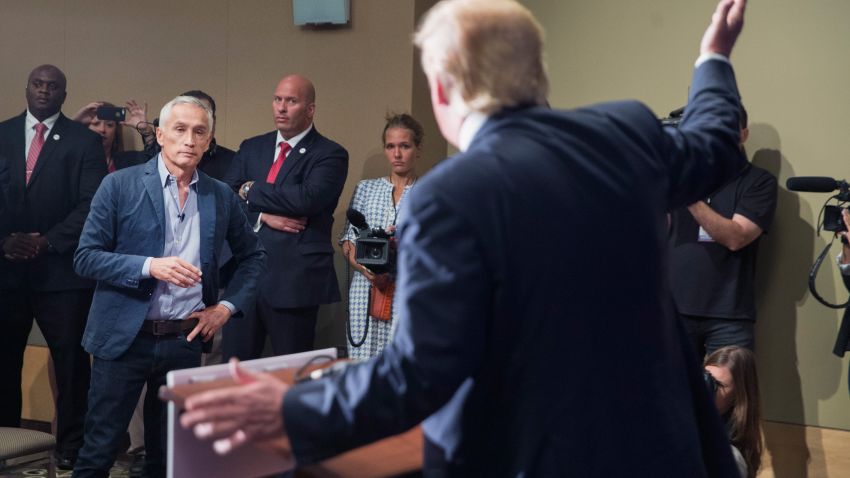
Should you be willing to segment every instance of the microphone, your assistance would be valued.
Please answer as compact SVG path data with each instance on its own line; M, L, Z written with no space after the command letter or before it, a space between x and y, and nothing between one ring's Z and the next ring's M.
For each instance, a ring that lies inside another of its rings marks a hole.
M802 176L800 177L792 177L787 179L786 184L787 189L792 191L811 192L831 192L838 189L845 190L848 188L848 183L843 180L838 180L828 177L811 176L811 177Z
M364 215L359 211L355 209L351 208L346 211L346 216L348 220L353 226L359 230L364 231L370 229Z
M184 222L185 217L185 213L181 213L177 215L177 216L182 224L183 220Z

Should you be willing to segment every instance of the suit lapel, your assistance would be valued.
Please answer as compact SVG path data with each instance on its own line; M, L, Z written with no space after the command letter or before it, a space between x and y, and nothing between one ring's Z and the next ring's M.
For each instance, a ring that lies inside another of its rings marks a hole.
M295 146L289 154L281 167L275 182L277 184L283 183L290 172L303 160L304 156L308 155L315 138L319 135L314 125L310 132L300 141Z
M212 255L214 247L216 216L216 209L215 194L210 181L206 174L198 171L199 176L197 184L197 200L200 225L200 257L202 265L209 265L212 261Z
M163 198L163 188L158 171L158 166L159 156L157 156L145 164L145 176L143 176L143 180L147 194L153 205L156 215L156 222L159 234L158 237L161 251L164 246L165 238L164 230L165 216Z
M61 150L64 146L64 143L70 140L70 138L65 137L66 127L66 122L69 121L64 115L60 114L54 126L48 133L32 174L28 187L33 185L41 171L52 159L56 152Z

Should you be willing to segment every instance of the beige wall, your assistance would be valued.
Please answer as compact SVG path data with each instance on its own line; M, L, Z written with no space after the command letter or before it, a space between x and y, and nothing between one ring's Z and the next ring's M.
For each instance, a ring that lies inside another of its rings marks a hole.
M316 128L348 149L350 155L349 176L337 210L335 234L341 229L346 206L358 180L387 174L380 139L385 113L411 111L427 128L422 171L444 157L446 148L434 122L411 39L416 17L432 0L353 0L350 26L317 29L293 26L290 0L233 0L120 2L100 0L14 0L0 3L0 63L4 64L0 84L0 119L18 114L25 109L24 91L28 72L39 63L54 63L68 76L68 96L63 111L70 116L87 102L103 99L119 104L130 98L148 102L150 119L157 116L162 104L185 90L199 88L215 97L218 107L217 140L222 144L236 150L243 139L272 130L271 95L278 80L286 73L299 72L312 79L317 89ZM319 335L320 345L342 345L344 309L338 305L322 310ZM125 132L127 146L139 145L135 133ZM343 290L346 283L342 261L336 257Z
M4 1L0 7L0 58L5 69L0 81L0 118L23 111L25 78L34 64L55 63L69 75L69 94L64 111L70 114L89 101L103 99L119 102L130 97L149 102L152 118L163 103L184 89L201 88L213 95L219 104L217 137L222 144L235 149L243 138L270 130L269 98L275 83L285 72L302 72L313 79L318 89L317 129L346 146L351 155L349 177L336 215L338 232L344 209L358 179L384 174L379 134L385 112L411 110L427 125L426 164L433 164L447 151L432 119L421 73L409 41L416 17L432 0L353 0L351 27L318 30L293 27L289 0L180 2L159 0L141 3L86 0ZM750 157L784 181L794 175L850 176L845 160L850 119L850 62L844 61L850 48L850 2L774 0L750 4L747 27L733 58L743 95L751 114ZM553 105L565 108L606 99L638 97L662 114L684 104L701 31L707 22L715 1L647 0L640 2L605 0L525 0L547 28ZM806 271L825 240L814 236L814 222L825 195L788 193L782 186L775 226L762 243L759 264L759 298L758 351L766 419L850 429L850 399L847 392L847 363L830 354L840 315L815 303L806 289ZM341 305L324 310L320 334L322 344L343 344ZM818 285L826 296L843 299L847 295L836 272L825 270ZM40 36L31 34L37 24Z
M745 30L733 57L743 98L750 112L751 134L747 147L751 160L777 175L781 185L775 224L761 245L758 268L759 319L757 325L757 348L765 417L772 420L849 429L850 425L850 400L847 389L847 362L830 354L841 314L817 304L806 289L807 270L825 242L826 236L815 238L814 225L825 194L790 194L783 186L788 176L805 175L850 176L847 154L850 125L850 62L845 60L850 49L850 2L823 0L808 1L774 0L750 3ZM714 7L715 1L648 0L637 2L609 0L523 0L542 21L548 36L548 61L553 85L551 99L554 106L569 107L596 101L632 97L646 101L660 116L685 103L693 61L697 56L700 37ZM848 295L833 265L826 264L818 285L823 295L842 301Z

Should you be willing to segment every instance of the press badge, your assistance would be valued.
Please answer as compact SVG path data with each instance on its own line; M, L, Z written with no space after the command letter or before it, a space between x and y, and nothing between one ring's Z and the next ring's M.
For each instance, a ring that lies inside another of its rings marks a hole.
M700 226L698 234L698 242L715 242L715 241L704 228Z

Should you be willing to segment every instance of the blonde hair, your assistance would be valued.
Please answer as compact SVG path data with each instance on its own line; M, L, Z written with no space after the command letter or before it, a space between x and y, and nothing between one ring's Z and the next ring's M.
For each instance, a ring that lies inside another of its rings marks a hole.
M538 105L546 103L549 85L543 58L543 30L528 10L514 0L443 0L426 13L414 37L414 43L422 51L422 66L429 77L436 77L456 94L466 110L489 114L503 108L527 104Z

